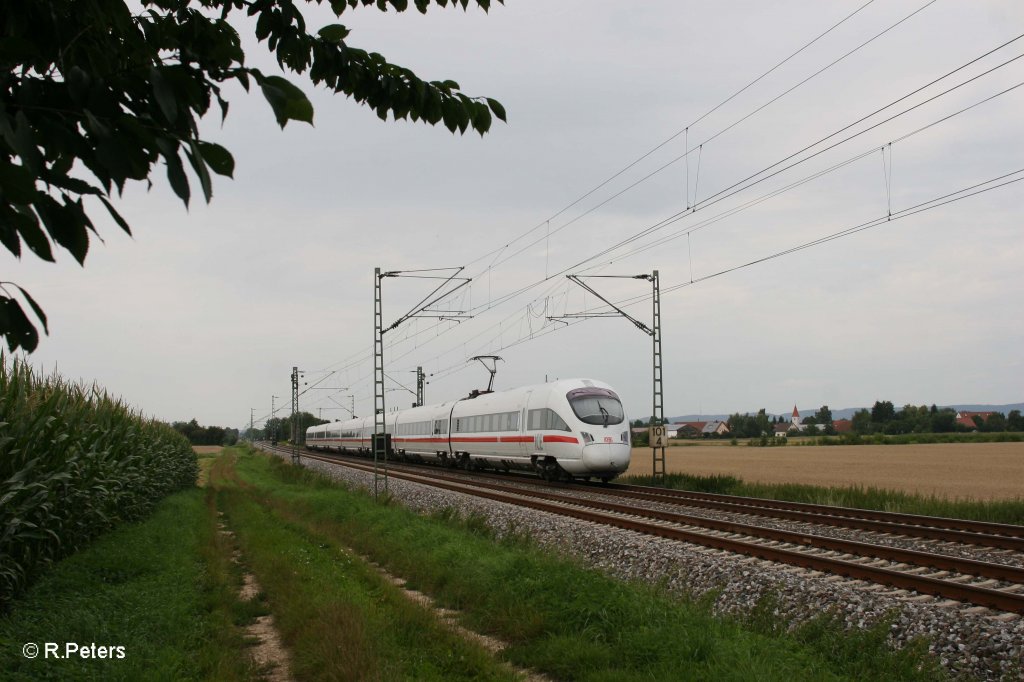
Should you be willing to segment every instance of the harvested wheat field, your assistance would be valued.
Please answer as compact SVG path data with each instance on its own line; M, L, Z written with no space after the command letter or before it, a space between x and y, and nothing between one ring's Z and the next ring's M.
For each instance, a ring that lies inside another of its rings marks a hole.
M975 443L839 446L734 447L710 446L670 447L666 452L666 471L700 475L729 474L750 482L775 483L797 483L821 486L842 486L859 485L955 499L993 500L1024 498L1024 442L1005 443ZM650 475L652 468L650 448L634 448L628 475Z
M218 454L223 450L223 446L203 445L196 445L192 447L195 453L200 455L207 454Z

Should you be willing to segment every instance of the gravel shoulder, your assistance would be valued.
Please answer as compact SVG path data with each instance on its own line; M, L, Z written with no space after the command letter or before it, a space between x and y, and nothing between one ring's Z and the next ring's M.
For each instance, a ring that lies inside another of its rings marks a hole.
M572 519L391 478L389 489L393 497L412 508L426 513L446 508L481 515L496 532L528 532L539 544L620 578L658 584L678 593L695 596L714 594L714 610L721 615L745 615L766 598L774 601L773 614L785 624L795 624L828 611L838 614L849 627L865 628L887 618L890 622L890 639L897 648L918 637L928 637L931 651L954 676L988 680L1016 680L1024 673L1024 618L974 608L828 575ZM372 475L307 459L303 464L341 481L364 487L372 486Z

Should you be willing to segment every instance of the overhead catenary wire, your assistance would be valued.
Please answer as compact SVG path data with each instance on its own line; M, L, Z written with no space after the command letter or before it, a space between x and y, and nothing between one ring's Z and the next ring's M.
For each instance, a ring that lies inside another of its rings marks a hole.
M952 76L1010 45L1024 38L1024 33L1010 39L915 89L862 117L793 153L769 166L764 168L722 191L733 189L739 184L751 179L835 136L897 104ZM682 130L667 139L644 155L640 157L604 182L553 215L534 229L538 229L542 226L549 225L550 221L592 194L616 177L620 175L678 136ZM699 118L694 123L698 122L743 91L821 38L868 5L863 5L855 12L836 24L787 58L715 107ZM489 297L487 308L492 308L523 293L548 280L558 276L571 269L580 266L576 264L567 269L551 274L538 282L534 282L495 299ZM340 369L349 369L373 358L371 351L358 351L327 367L330 369L343 365ZM555 233L574 223L636 186L639 182L618 193L560 227L556 228ZM486 255L495 255L487 270L495 267L501 256L502 251L516 241L535 230L530 230L508 243L503 247L493 250ZM999 65L979 76L983 76L1020 58L1020 55ZM641 179L640 183L668 167L671 163L663 166ZM599 258L611 249L618 248L622 244L616 244L609 249L594 255L592 259ZM467 266L480 261L482 257L468 262ZM715 194L701 204L719 195ZM896 138L894 143L905 138ZM521 249L517 254L525 250Z
M677 138L691 127L696 125L760 81L794 58L872 4L874 0L868 1L818 35L791 54L708 110L681 130L676 132L560 209L546 219L504 245L468 262L467 266L480 262L490 256L499 254L514 243L549 223L598 191Z
M662 296L705 281L719 277L842 238L985 193L1024 181L1024 168L1021 168L928 200L889 214L831 233L777 252L688 281L661 289ZM549 327L546 332L530 337L522 337L495 350L502 351L549 334L564 331L567 327L584 322L586 317L567 322L563 327ZM614 302L622 308L649 301L652 294L646 294ZM458 363L441 370L434 375L442 378L463 370L463 363Z
M728 210L723 213L713 217L691 229L687 233L701 229L712 223L734 214L734 213L771 198L781 193L828 173L843 167L868 155L874 153L874 149L858 154L829 168L814 173L802 179L750 201L740 206ZM959 110L899 137L895 141L905 140L910 137L949 119L972 109L1001 95L1009 92L1024 84L1024 82L1001 91L980 101ZM656 223L653 227L641 232L644 233L648 232L653 228L659 228L688 216L685 211ZM546 279L551 279L572 269L578 267L595 258L610 252L611 248L603 251L574 265L564 269ZM492 326L483 330L466 341L470 341L483 335L508 321L517 315L513 314ZM626 257L660 244L670 240L675 237L668 237L652 244L640 248L621 257ZM542 280L526 288L534 286L548 280ZM397 359L401 359L410 353L405 353ZM1004 65L1013 61L1009 60ZM947 93L956 88L951 88ZM633 239L623 242L627 243ZM600 266L608 265L605 263ZM514 293L523 293L519 291Z
M545 278L545 279L535 283L526 288L518 290L515 292L513 292L513 295L518 295L534 287L538 284L541 284L548 280L556 277L560 274L564 273L564 269L562 272L554 273L547 273L551 276ZM500 298L496 299L491 298L485 306L489 309L506 301L511 300L511 296L509 295L505 295L507 296L498 297ZM953 73L967 67L968 66L972 63L973 63L978 60L976 59L961 67L960 67L952 72L951 72L945 76L939 78L925 86L921 86L923 87L918 90L919 91L923 89L929 85L933 84ZM491 254L495 254L495 260L492 260L492 265L489 267L494 267L497 262L498 258L499 260L501 256L501 251L506 248L508 245L507 243L506 246L499 249L495 251L490 252ZM364 362L369 359L370 355L369 353L363 353L361 354L355 354L357 355L361 355L362 357L359 361L358 359L355 363ZM439 333L443 336L447 335L447 332L450 332L451 330L456 328L453 324L446 329ZM424 330L423 329L424 333L425 333L429 331L437 331L440 325L434 325L429 328L430 329ZM998 48L994 48L997 50L1014 41L1020 38L1022 36L1019 36L1013 40L1006 43ZM915 93L908 93L910 94L904 96L901 100L897 100L897 102L907 98L908 97L913 95ZM990 54L996 50L992 50L981 57L977 58L980 59L988 54ZM412 334L411 333L410 338L414 338L418 335L418 331L417 334ZM395 346L405 340L401 339L396 342ZM849 125L851 126L855 125L859 122L855 122L851 124ZM866 119L870 117L870 116L875 114L871 114L864 118ZM591 259L595 259L599 257L601 256L595 256ZM703 209L705 202L701 202L702 206ZM696 194L696 189L695 187L694 193ZM389 349L393 347L389 345ZM568 207L566 208L571 208L571 205ZM929 5L925 5L926 8ZM924 7L920 8L924 10ZM886 106L891 106L892 104L888 105ZM935 123L934 123L930 125L935 125ZM696 201L696 195L695 197L695 203ZM838 133L834 133L833 135L837 134ZM877 111L873 113L878 113ZM556 232L558 228L556 228ZM470 262L474 262L476 261L472 261ZM499 323L499 325L501 324L503 323ZM688 231L687 234L689 234ZM930 4L932 3L927 3ZM905 17L904 20L906 19ZM577 203L579 202L574 202ZM572 267L574 266L569 266Z
M568 204L544 221L502 246L468 262L467 267L492 255L496 258L488 267L486 272L509 260L509 257L498 261L503 251L514 243L545 225L547 229L546 239L550 239L550 221L564 213L676 138L687 129L703 120L742 93L817 42L870 5L874 0L865 3L791 54L696 119L682 130L674 134L587 192ZM881 31L791 88L756 110L759 111L802 85L895 28L937 1L931 1ZM649 174L639 181L565 224L555 230L557 232L572 224L656 174L671 164L667 164L655 172ZM731 128L754 115L754 111L728 127ZM373 354L360 354L358 362L363 362ZM488 300L488 309L497 304L492 300ZM721 131L704 142L719 136L726 131ZM526 248L518 250L514 255L522 253ZM703 142L696 148L702 151ZM532 246L537 242L533 242L525 248ZM687 155L693 150L687 149Z

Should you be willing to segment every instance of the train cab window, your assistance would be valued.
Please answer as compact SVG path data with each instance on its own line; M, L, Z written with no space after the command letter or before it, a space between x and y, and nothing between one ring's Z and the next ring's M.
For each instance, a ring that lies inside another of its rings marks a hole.
M569 431L571 430L563 419L555 412L547 407L542 409L530 410L528 416L528 430L554 430Z
M588 387L573 390L567 393L567 398L574 413L583 422L589 424L608 426L622 423L624 419L624 411L617 395L611 390L594 387Z

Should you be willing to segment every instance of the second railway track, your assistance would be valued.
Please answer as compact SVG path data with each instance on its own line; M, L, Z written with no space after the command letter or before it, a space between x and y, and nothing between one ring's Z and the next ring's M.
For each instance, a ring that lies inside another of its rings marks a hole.
M947 543L964 543L1016 553L1024 548L1021 527L899 514L830 507L629 486L561 487L526 483L520 478L503 482L501 476L475 474L473 478L444 470L391 463L388 470L391 477L588 521L861 580L1010 613L1024 614L1024 567L901 548L864 541L828 537L812 532L796 532L730 520L712 519L675 510L653 509L631 504L572 496L574 490L638 501L702 506L753 516L797 520L801 522L922 538ZM364 459L301 452L302 457L372 472L374 467ZM291 454L291 449L277 449L282 454Z

